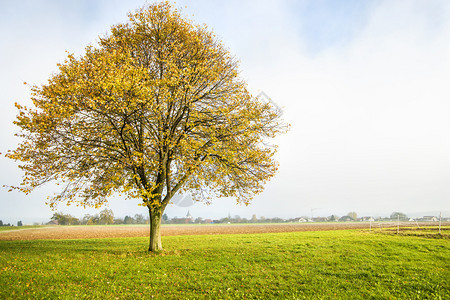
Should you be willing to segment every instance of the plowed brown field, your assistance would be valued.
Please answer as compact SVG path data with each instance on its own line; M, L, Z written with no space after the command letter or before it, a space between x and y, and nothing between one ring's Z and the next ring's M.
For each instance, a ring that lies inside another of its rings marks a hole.
M162 226L162 236L187 235L231 234L264 233L307 231L339 230L350 229L369 229L369 223L302 223L300 224L268 224L236 225L232 224L222 225L170 225ZM142 237L149 236L149 230L148 225L136 226L54 226L4 231L0 232L0 240L29 240L52 239L76 239L99 238L132 237ZM397 223L383 223L382 228L397 226ZM375 228L379 228L379 224L371 224ZM405 223L405 227L412 224Z

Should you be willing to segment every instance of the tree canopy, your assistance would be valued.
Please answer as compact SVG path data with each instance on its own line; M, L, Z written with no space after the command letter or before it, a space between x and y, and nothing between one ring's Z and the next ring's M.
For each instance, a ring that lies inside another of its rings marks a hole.
M391 212L390 218L394 220L400 219L401 220L406 220L408 219L407 215L401 212L393 212L392 214Z
M113 193L120 193L132 198L142 198L142 204L149 208L151 219L160 218L166 206L177 192L191 191L194 200L207 202L216 197L235 197L239 203L248 204L254 195L262 191L264 183L274 175L278 165L273 158L276 148L267 141L288 128L281 118L281 112L269 103L263 103L249 93L245 82L239 76L238 61L206 26L200 26L182 17L181 13L168 2L145 6L129 15L129 22L112 26L109 34L100 38L97 46L88 46L81 57L70 54L45 85L31 87L34 107L28 108L16 103L19 111L15 124L19 126L22 143L6 156L19 161L25 175L20 190L26 193L50 181L56 181L63 186L60 192L50 197L48 203L53 207L60 201L85 206L101 207Z

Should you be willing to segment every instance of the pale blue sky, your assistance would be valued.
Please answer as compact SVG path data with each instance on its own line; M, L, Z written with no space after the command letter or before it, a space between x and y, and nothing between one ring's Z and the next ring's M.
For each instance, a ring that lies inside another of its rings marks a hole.
M197 204L189 208L193 216L219 218L229 215L279 217L309 216L312 208L317 215L344 214L352 210L361 215L388 215L396 209L410 214L434 211L450 212L450 133L450 90L450 2L429 0L319 1L205 1L176 1L185 14L199 23L206 23L241 61L241 74L248 82L252 92L264 91L285 110L285 117L292 125L291 132L278 139L280 172L249 207L236 206L231 199L219 199L209 206ZM17 142L13 135L16 129L12 124L15 115L14 102L29 104L29 91L22 83L42 84L66 56L65 50L81 55L86 45L95 43L98 36L106 33L111 25L125 21L127 12L143 5L144 1L0 1L0 152L14 148ZM45 197L56 189L50 185L34 192L28 196L0 189L0 220L16 223L19 219L26 223L48 220L53 212L44 205ZM0 156L0 184L18 184L22 175L14 163ZM118 216L146 213L145 209L137 206L138 201L124 201L115 197L109 204ZM86 211L61 204L59 210L80 217L95 210ZM167 209L168 216L184 216L188 209L174 206Z
M315 55L331 47L340 46L344 46L350 42L364 27L367 23L371 10L380 1L371 1L349 0L344 1L334 0L320 0L316 1L293 1L292 8L298 23L298 29L301 36L307 44L307 49L310 54Z

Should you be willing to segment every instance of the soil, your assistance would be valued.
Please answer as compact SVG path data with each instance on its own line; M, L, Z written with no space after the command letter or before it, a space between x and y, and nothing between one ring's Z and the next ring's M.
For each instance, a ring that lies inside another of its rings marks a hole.
M266 233L309 231L340 230L349 229L369 229L369 223L358 223L317 223L273 224L252 224L248 225L236 224L212 225L162 225L162 236L189 235L233 234ZM149 229L148 225L120 226L51 226L17 230L3 231L0 232L0 240L32 240L55 239L76 239L99 238L132 237L149 237ZM376 229L382 226L383 228L397 226L397 223L372 223L372 228ZM411 224L406 223L401 225L406 226Z

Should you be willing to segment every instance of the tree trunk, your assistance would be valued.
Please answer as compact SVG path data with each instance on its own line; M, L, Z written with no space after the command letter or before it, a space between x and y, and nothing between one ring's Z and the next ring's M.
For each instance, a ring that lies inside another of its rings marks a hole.
M160 208L149 208L150 224L150 239L149 250L147 251L154 252L158 252L162 250L161 237L161 223L163 210Z

